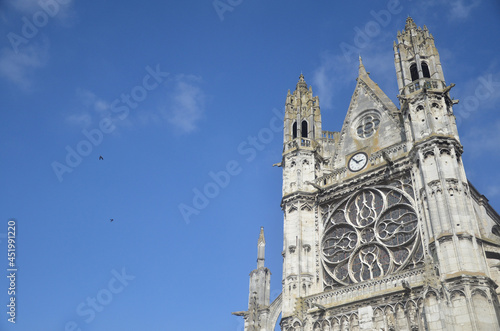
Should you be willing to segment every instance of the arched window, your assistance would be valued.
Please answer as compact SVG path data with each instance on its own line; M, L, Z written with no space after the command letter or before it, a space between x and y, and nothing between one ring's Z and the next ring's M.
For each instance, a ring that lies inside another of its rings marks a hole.
M430 78L430 74L429 69L427 64L428 63L422 62L422 67L423 77L428 78Z
M307 121L302 121L301 129L301 133L303 138L307 138L308 136L308 126Z
M294 122L293 127L293 139L297 138L297 122Z
M418 74L418 70L416 65L415 63L411 65L410 68L411 77L412 81L418 80L419 76Z

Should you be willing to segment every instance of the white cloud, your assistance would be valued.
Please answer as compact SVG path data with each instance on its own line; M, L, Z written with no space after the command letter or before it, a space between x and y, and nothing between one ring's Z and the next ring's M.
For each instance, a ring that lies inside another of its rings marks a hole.
M359 66L359 62L349 61L342 55L336 54L333 52L324 52L321 56L321 65L315 69L312 81L313 91L317 91L317 94L320 98L320 107L333 108L334 98L338 97L344 100L348 91L340 90L349 85L354 86L358 74ZM390 97L397 92L396 77L392 52L385 50L379 50L380 46L374 45L363 49L363 54L367 54L362 60L366 70L370 73L370 77L375 83L379 84L380 88ZM354 93L354 89L349 92Z
M316 91L320 99L320 105L325 108L332 108L336 89L340 86L342 86L349 82L352 82L357 76L357 71L358 67L356 63L345 64L347 61L343 55L334 54L333 52L325 52L320 55L321 59L321 65L314 70L312 81L313 91Z
M480 120L483 118L488 116L488 112L498 109L498 103L500 100L500 71L488 70L487 73L477 76L469 80L457 84L456 91L452 90L451 95L459 98L459 103L454 108L454 112L457 122L457 126L461 127L463 123L471 119ZM495 64L491 63L490 68L495 68Z
M49 56L48 47L49 49L48 43L45 39L43 43L34 43L27 45L18 53L11 49L6 47L0 50L0 75L24 89L27 89L31 86L35 69L45 66L47 64Z
M103 99L99 97L93 92L79 87L76 91L76 95L78 104L75 110L70 114L66 117L66 121L71 124L79 126L83 128L87 127L91 125L96 114L101 118L111 115L109 110L110 106L108 102Z
M436 1L431 1L419 2L419 5L411 10L415 13L419 14L415 16L424 16L431 15L436 18L441 18L444 16L450 21L459 21L468 19L473 9L479 6L482 0L438 0Z
M85 89L77 88L76 94L79 100L85 107L90 109L99 113L103 113L108 110L110 106L108 102L103 99L98 97L96 94L91 91Z
M458 0L454 1L450 1L449 4L451 8L449 18L453 20L454 19L464 19L468 18L469 14L470 14L471 10L479 5L481 1L479 0L474 0L470 1L464 0Z
M197 129L197 124L203 117L205 110L205 94L202 89L198 86L201 81L201 78L191 75L180 75L175 78L175 86L173 91L169 95L169 99L167 103L167 107L164 113L169 123L183 133L190 133Z
M96 123L102 118L109 117L115 125L122 127L133 127L137 125L143 126L150 125L160 125L167 122L175 128L178 133L190 133L196 130L199 122L204 117L206 96L200 85L202 81L200 77L189 75L177 75L164 83L167 90L166 97L160 97L151 95L148 101L140 104L137 108L129 109L129 113L125 118L121 118L115 113L111 111L111 103L98 96L90 90L79 88L76 92L78 104L73 112L66 117L66 122L83 127L87 127Z
M42 33L44 26L54 20L67 27L74 23L76 15L72 8L73 0L69 0L64 4L60 4L56 1L38 0L8 0L7 5L15 14L15 26L6 34L11 47L5 47L0 50L0 75L24 89L28 89L32 84L35 70L47 65L49 56L49 42L47 37ZM36 24L32 24L35 18L45 17L45 25ZM26 31L20 27L27 25L26 21L33 26L29 35ZM7 18L4 12L1 17L4 22L7 22ZM24 15L18 18L18 14ZM43 13L43 15L36 14Z

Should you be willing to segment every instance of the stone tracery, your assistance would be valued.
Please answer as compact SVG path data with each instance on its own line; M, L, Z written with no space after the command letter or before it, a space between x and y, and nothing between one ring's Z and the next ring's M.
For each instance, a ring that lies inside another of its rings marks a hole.
M321 243L322 249L322 261L325 273L325 288L332 288L342 285L347 285L385 276L403 269L416 266L422 262L423 256L422 246L418 229L418 220L413 205L413 190L408 179L400 179L389 185L372 186L350 195L342 200L335 206L324 220L325 228Z

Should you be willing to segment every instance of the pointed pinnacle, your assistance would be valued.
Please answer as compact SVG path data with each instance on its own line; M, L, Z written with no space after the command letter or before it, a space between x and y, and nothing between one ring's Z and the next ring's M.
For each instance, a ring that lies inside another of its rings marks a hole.
M299 81L298 81L296 86L296 90L300 90L303 89L307 90L307 83L305 81L303 74L301 73L299 77Z
M359 70L358 77L362 76L366 76L367 74L366 70L362 62L361 56L359 56Z
M258 241L259 244L262 243L266 244L265 243L264 231L264 227L261 227L260 233Z

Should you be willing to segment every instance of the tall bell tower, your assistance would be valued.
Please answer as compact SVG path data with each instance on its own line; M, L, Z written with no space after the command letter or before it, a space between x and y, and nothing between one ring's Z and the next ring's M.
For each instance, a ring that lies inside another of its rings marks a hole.
M446 85L437 49L434 44L434 39L426 27L418 28L411 18L408 17L404 31L398 34L394 49L396 70L400 95L401 112L404 123L407 143L411 152L409 156L412 163L412 178L417 189L416 202L419 209L424 243L428 263L433 265L439 284L435 289L441 291L445 300L431 304L429 299L428 306L436 306L442 313L439 325L444 329L485 330L500 330L498 319L498 303L495 290L497 286L492 280L480 231L480 221L476 212L469 181L467 179L461 157L464 150L460 142L452 108L457 101L450 98L450 90L455 84Z
M271 303L268 298L259 309L253 302L264 296L254 295L247 312L239 312L247 319L245 330L271 331L280 312L282 331L373 331L460 330L465 331L500 330L500 216L467 179L462 159L462 149L452 106L458 102L449 96L454 84L447 84L434 39L426 27L421 28L409 17L393 45L398 91L399 107L395 105L372 79L360 58L357 82L340 132L323 131L318 99L301 74L294 92L287 94L284 124L284 141L282 159L283 182L281 207L284 215L282 294ZM260 324L248 323L258 310Z
M292 94L288 91L285 108L283 157L281 164L283 171L283 193L282 208L284 212L283 276L283 305L282 318L286 318L294 313L297 303L297 298L301 298L317 291L317 280L318 276L315 270L315 258L317 251L315 244L315 232L310 230L315 227L315 194L317 190L316 179L322 175L322 158L320 141L322 137L321 116L318 97L313 95L312 88L307 86L302 73Z

